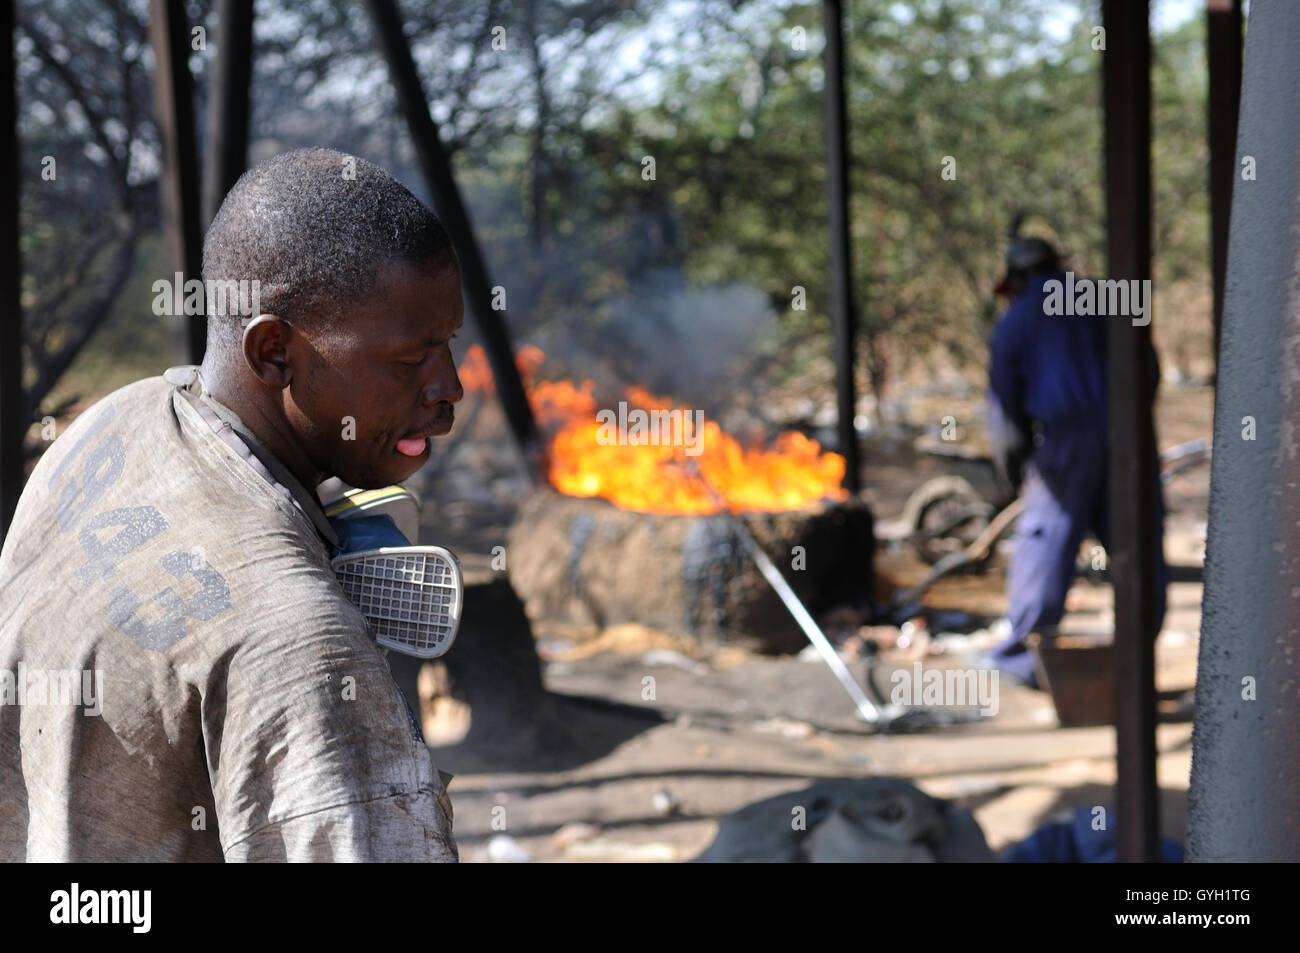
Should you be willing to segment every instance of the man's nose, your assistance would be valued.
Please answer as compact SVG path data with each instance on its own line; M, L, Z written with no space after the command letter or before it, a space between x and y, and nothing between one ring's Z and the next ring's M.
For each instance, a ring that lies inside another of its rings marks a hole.
M453 362L449 359L431 381L425 387L422 395L424 406L431 406L441 401L452 403L460 401L464 397L464 392Z

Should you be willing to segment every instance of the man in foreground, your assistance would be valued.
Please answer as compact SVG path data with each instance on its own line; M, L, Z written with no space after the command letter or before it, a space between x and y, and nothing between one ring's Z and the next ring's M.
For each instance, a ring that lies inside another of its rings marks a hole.
M368 162L328 150L301 150L273 158L246 173L230 192L204 240L204 278L209 284L208 349L201 369L182 368L126 386L84 412L42 457L23 493L0 563L0 860L105 861L277 860L454 861L457 856L446 789L359 611L344 597L329 564L338 541L313 491L329 475L363 489L398 483L428 460L430 437L449 432L462 391L448 344L463 318L458 262L437 218L393 178ZM212 282L251 281L259 306L243 316L213 314Z

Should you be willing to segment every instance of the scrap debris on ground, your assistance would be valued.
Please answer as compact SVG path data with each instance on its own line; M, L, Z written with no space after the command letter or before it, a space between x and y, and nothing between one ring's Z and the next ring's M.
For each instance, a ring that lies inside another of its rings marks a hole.
M602 628L533 623L547 693L546 715L487 751L462 751L454 742L466 724L424 705L438 766L457 775L450 786L462 861L686 861L715 858L734 848L737 831L765 830L772 859L831 859L831 841L852 843L867 830L865 849L894 851L893 860L942 859L934 816L973 819L988 851L997 856L1050 822L1071 823L1081 809L1111 808L1115 778L1113 727L1060 728L1050 696L1000 679L995 714L905 734L878 734L856 719L850 702L814 653L770 657L725 644L706 648L691 638L631 624ZM1004 557L986 572L945 578L926 594L920 611L900 624L880 625L846 611L819 619L861 685L872 665L877 687L887 695L899 671L960 668L1002 638ZM1175 844L1184 840L1192 726L1184 693L1194 685L1200 609L1206 475L1167 489L1166 552L1172 568L1166 624L1157 643L1157 688L1162 700L1157 736L1161 834ZM1088 574L1072 589L1064 632L1106 631L1112 626L1111 590L1103 575ZM898 586L912 585L927 569L901 547L884 548L877 554L877 574ZM808 807L812 820L792 855L791 808ZM882 833L879 818L911 825L915 838Z

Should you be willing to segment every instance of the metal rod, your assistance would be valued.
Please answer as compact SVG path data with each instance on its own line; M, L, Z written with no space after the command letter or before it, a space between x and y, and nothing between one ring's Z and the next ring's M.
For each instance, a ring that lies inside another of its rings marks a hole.
M1158 859L1158 806L1156 782L1154 647L1156 567L1156 456L1151 397L1155 386L1149 325L1136 327L1124 316L1109 316L1107 320L1109 361L1109 521L1115 608L1114 680L1116 729L1118 859L1127 862L1152 862ZM1107 46L1102 59L1109 278L1149 281L1151 257L1150 68L1149 4L1147 0L1103 0L1102 10Z
M206 153L210 160L203 169L203 227L210 225L227 193L246 168L249 131L249 106L252 60L253 0L217 0L216 52L212 68L211 94L208 106Z
M199 199L199 166L194 131L194 113L191 76L189 70L190 35L183 0L151 0L149 34L155 60L153 80L156 124L162 148L161 185L164 233L170 269L183 274L183 280L201 278L201 229ZM201 364L206 344L206 321L199 316L182 315L172 316L172 327L176 341L176 357L183 363Z
M435 208L459 255L465 293L478 328L507 421L533 482L542 482L546 471L544 450L515 360L509 330L499 312L492 308L492 286L475 234L433 119L403 29L400 14L393 0L367 0L371 21L388 66Z
M850 234L848 169L850 162L845 106L844 56L842 30L842 3L838 0L825 0L824 11L826 41L825 54L826 158L831 264L831 308L835 342L838 450L847 462L842 486L856 496L861 490L860 457L855 423L856 407L855 381L856 317L854 302Z
M1220 342L1228 247L1228 234L1233 184L1237 177L1236 146L1242 73L1242 0L1207 0L1207 28L1209 172L1214 348L1216 363Z
M24 481L23 443L29 421L23 413L22 358L21 264L19 234L20 158L17 125L17 97L14 40L15 21L14 0L0 0L0 163L0 275L0 544L4 539L13 518Z
M760 571L782 601L854 703L862 720L874 724L884 721L881 713L857 684L839 656L779 571L748 530L739 520L732 520L734 530L745 546Z
M688 463L688 472L701 482L725 517L766 580L772 587L811 643L854 703L860 719L883 729L898 712L880 710L870 700L856 682L809 612L739 517L731 511L725 499L711 484L697 465Z

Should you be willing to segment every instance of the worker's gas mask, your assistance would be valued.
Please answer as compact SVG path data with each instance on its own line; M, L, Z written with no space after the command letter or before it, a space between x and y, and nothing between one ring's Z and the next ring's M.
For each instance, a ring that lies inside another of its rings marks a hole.
M409 539L418 536L418 505L413 494L400 486L375 490L348 490L341 496L324 504L325 512L341 541L330 562L348 599L362 612L372 635L382 647L424 660L439 657L448 651L456 638L463 601L463 581L459 562L454 554L443 547L411 545Z

